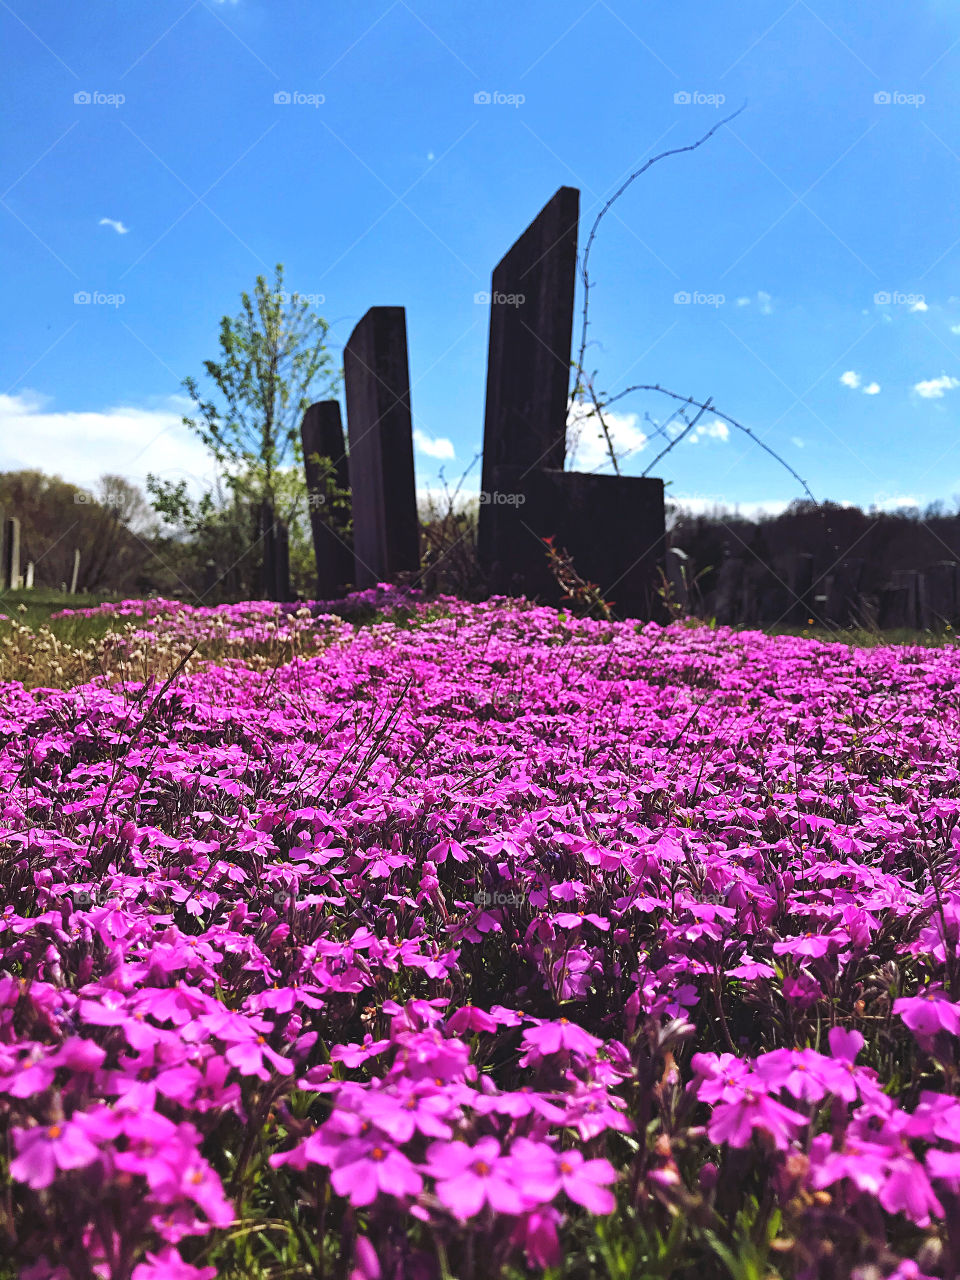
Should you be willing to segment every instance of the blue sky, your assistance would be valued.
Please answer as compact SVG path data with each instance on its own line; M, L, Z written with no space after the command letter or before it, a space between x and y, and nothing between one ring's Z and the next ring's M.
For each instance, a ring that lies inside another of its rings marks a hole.
M955 85L960 74L960 11L947 0L862 5L843 0L638 5L622 0L533 0L522 3L381 0L333 6L302 0L3 1L0 22L9 67L0 89L4 115L1 266L7 294L0 358L0 468L35 465L85 484L107 469L141 481L148 470L202 484L211 471L203 452L180 426L182 379L216 353L217 324L258 274L283 261L289 287L316 296L338 350L369 305L406 306L420 488L460 475L481 445L488 313L473 297L487 288L494 264L559 184L581 188L581 245L600 205L648 155L693 141L746 98L748 110L694 154L665 160L636 182L603 222L592 258L591 367L603 392L644 381L705 399L749 426L801 473L817 497L885 506L960 496L960 142ZM750 441L706 416L695 441L680 443L658 468L674 495L696 505L781 506L800 493L794 480ZM642 472L661 446L643 436L670 411L660 396L624 400L614 424L631 473ZM603 459L587 432L575 465L593 470ZM485 92L511 101L475 102Z

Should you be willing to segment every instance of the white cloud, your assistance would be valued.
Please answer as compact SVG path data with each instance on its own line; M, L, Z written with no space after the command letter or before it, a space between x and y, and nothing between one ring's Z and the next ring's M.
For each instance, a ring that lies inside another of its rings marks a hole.
M210 486L216 473L209 453L180 421L186 405L182 396L169 396L157 407L116 406L101 410L53 410L49 398L28 390L17 394L0 396L0 470L38 469L83 487L92 485L102 473L119 474L142 486L148 471L170 480L186 479L193 493Z
M791 443L796 447L801 449L805 447L805 442L802 438L794 436L795 437L791 437Z
M950 325L950 331L955 335L960 335L960 324Z
M921 298L912 304L909 308L911 312L927 312L929 309L928 304Z
M764 514L774 516L783 513L789 505L788 500L777 500L731 503L718 495L693 495L675 494L671 496L668 490L668 502L676 505L693 515L731 515L753 520Z
M455 451L452 442L446 438L432 438L419 428L414 428L413 439L415 447L427 457L442 460L449 460L455 458Z
M863 387L864 394L873 396L879 393L881 389L880 384L874 381Z
M895 511L907 508L921 508L924 504L924 499L916 494L897 494L891 495L884 493L877 493L871 505L873 509L885 511Z
M857 389L861 384L861 379L859 374L851 370L845 372L841 375L839 380L841 384L852 389Z
M123 235L128 233L129 229L120 221L104 217L105 218L101 218L98 225L112 227L118 234Z
M611 469L610 456L600 423L589 404L576 404L572 409L568 419L568 438L570 442L570 462L575 461L577 470L588 472ZM619 461L646 448L649 436L638 424L638 417L636 413L622 414L605 410L603 417L609 431Z
M755 300L759 311L761 315L770 315L773 311L773 300L771 295L767 292L763 290L759 290L755 296ZM739 307L749 306L754 300L749 296L741 296L736 299L736 305Z
M717 418L711 423L698 424L685 439L691 443L696 443L701 440L710 439L727 442L729 438L729 426Z
M914 385L913 390L923 398L942 398L945 392L960 386L960 380L944 374L938 378L923 380Z

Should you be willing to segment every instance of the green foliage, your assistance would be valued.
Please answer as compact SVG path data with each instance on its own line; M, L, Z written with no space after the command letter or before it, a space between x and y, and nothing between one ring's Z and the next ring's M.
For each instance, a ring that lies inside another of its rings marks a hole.
M223 316L220 326L220 359L204 361L205 372L214 385L214 398L204 398L194 377L183 382L196 407L196 416L183 419L225 470L225 480L237 496L258 503L265 499L272 502L279 517L288 520L293 511L283 509L284 492L280 477L283 470L303 460L299 442L299 424L305 410L316 396L314 385L323 380L330 395L337 382L333 361L326 349L327 324L298 293L288 294L283 287L283 264L278 264L272 286L263 275L256 278L253 296L244 291L241 296L241 312L234 318Z

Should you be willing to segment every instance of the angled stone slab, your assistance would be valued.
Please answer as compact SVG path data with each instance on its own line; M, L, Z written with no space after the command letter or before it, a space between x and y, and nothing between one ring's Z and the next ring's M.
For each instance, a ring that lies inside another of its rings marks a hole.
M349 475L352 497L355 565L354 584L363 589L419 568L419 529L416 502L405 313L402 307L372 307L355 327L343 352L349 445Z
M316 402L307 409L301 425L301 435L309 510L317 574L317 600L333 599L343 594L347 585L354 580L354 560L352 548L333 527L327 492L328 483L331 479L339 490L349 489L348 467L339 403L335 400ZM330 459L331 471L322 470L318 459Z
M579 208L579 190L561 186L493 270L490 297L490 317L481 491L490 492L495 488L493 471L501 466L562 470L565 459ZM495 530L502 511L491 505L480 508L477 554L487 570L493 565L493 545L500 540Z

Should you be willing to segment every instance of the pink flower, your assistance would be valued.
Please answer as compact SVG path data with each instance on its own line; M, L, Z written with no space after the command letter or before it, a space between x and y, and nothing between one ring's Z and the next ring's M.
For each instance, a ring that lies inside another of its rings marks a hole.
M197 1268L184 1262L177 1250L168 1246L158 1254L146 1252L145 1261L137 1265L132 1272L131 1280L213 1280L216 1275L216 1268L212 1266L203 1268Z
M266 1042L262 1035L250 1040L243 1040L226 1049L225 1059L245 1076L254 1075L263 1081L270 1080L270 1074L264 1064L264 1058L282 1075L287 1076L293 1073L293 1065L290 1060L275 1052Z
M728 1142L731 1146L740 1147L748 1145L755 1130L770 1134L778 1149L784 1150L798 1133L808 1122L806 1118L773 1099L748 1087L736 1101L721 1103L714 1108L708 1128L709 1139L715 1143Z
M337 1193L350 1199L352 1204L359 1207L370 1205L381 1191L400 1199L417 1195L422 1189L422 1179L409 1159L400 1152L385 1145L373 1143L365 1139L349 1139L338 1150L336 1165L331 1174L331 1184Z
M523 1034L523 1045L527 1052L522 1064L539 1061L543 1057L559 1053L570 1053L582 1059L593 1059L602 1043L600 1039L588 1033L565 1017L552 1021L542 1021L536 1026L526 1029Z
M36 1189L44 1188L53 1183L57 1170L70 1170L88 1166L99 1158L100 1152L73 1121L26 1129L13 1129L12 1133L18 1154L10 1163L11 1177Z
M560 1213L551 1207L543 1206L524 1215L515 1227L512 1239L514 1244L524 1249L529 1263L536 1267L544 1268L559 1267L563 1257L557 1233L557 1227L562 1220Z
M960 1037L960 1005L950 1002L942 990L928 988L916 996L896 999L893 1006L893 1012L900 1015L904 1023L921 1039L928 1039L943 1030Z
M562 1190L571 1199L594 1214L606 1214L612 1212L616 1205L615 1197L606 1187L617 1180L617 1173L606 1159L585 1159L582 1153L576 1150L557 1152L548 1146L520 1138L513 1143L511 1153L522 1172L524 1189L530 1194L534 1194L543 1202L553 1201Z
M460 1141L430 1144L427 1154L427 1171L436 1181L436 1196L460 1221L475 1216L486 1203L496 1212L515 1215L532 1206L523 1189L523 1174L509 1158L501 1155L498 1142L493 1137L484 1137L473 1148Z

